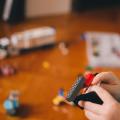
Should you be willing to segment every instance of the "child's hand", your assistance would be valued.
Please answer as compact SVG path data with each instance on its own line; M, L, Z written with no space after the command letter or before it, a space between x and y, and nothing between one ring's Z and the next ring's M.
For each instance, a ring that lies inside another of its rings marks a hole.
M106 90L102 88L97 86L94 86L90 89L93 91L95 91L102 100L104 102L103 105L100 105L89 102L80 101L79 104L80 106L84 108L86 117L90 120L120 120L120 105Z
M97 75L96 76L93 80L92 84L95 85L99 83L101 83L101 87L103 87L105 89L114 97L119 101L120 101L120 80L111 72L102 72Z

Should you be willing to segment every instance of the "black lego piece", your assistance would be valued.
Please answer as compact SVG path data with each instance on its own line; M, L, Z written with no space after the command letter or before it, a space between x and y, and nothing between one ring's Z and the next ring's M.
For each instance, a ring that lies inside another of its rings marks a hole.
M72 87L68 94L66 99L70 102L73 101L80 91L81 88L83 88L85 82L85 78L84 77L79 75L77 78L76 82L75 83Z
M73 102L76 103L74 104L78 106L78 102L82 100L83 101L88 101L93 103L102 105L103 103L103 102L99 96L98 96L96 92L89 92L91 93L82 94L76 97Z

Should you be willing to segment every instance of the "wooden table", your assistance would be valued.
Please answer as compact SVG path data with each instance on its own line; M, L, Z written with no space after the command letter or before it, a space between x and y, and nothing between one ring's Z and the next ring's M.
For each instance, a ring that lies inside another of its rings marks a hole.
M7 64L11 64L17 68L17 72L15 75L8 77L1 77L0 80L0 119L3 120L87 120L84 115L83 111L78 108L69 105L65 105L58 107L54 106L52 102L53 98L56 96L58 91L61 87L68 91L74 81L77 74L79 73L83 73L87 64L85 41L79 41L78 43L74 42L68 46L69 54L65 56L61 54L61 53L57 46L51 49L42 50L27 54L16 57L14 57L0 61L0 65ZM48 17L30 20L18 25L14 26L9 26L5 24L2 24L2 33L8 36L14 32L36 27L45 26L49 25L55 27L57 31L57 41L74 41L80 39L80 34L85 31L92 30L103 31L107 31L120 32L120 28L119 16L113 21L113 12L109 11L103 12L105 11L96 11L98 12L81 13L81 15L71 14L72 15L67 15L52 17ZM21 94L20 96L20 100L23 107L21 111L21 115L18 117L10 117L5 114L3 107L3 103L11 90L19 90ZM119 76L120 69L101 68L104 71L109 70L115 72ZM42 66L45 61L49 63L50 67L46 69Z

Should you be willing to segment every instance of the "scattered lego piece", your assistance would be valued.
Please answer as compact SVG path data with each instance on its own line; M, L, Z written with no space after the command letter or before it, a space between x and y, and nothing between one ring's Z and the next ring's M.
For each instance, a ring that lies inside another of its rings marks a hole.
M45 61L43 63L43 68L48 69L50 68L50 66L49 62Z
M19 99L19 92L17 91L11 91L8 97L5 101L3 105L7 113L8 114L12 116L18 115L17 114L18 110L20 106Z
M56 96L53 100L53 104L57 106L58 106L64 103L74 106L74 103L72 102L67 101L65 97L64 96L64 89L62 88L60 88L58 92L58 96Z
M62 88L60 88L58 92L59 97L60 96L64 96L64 89Z
M60 42L58 46L60 50L63 55L68 55L69 51L65 43L63 42L61 42L61 44Z
M59 105L62 103L64 103L65 98L62 96L56 96L53 100L53 104L58 106Z
M91 66L86 66L85 70L86 69L88 71L92 71L93 69L93 67Z
M65 98L64 97L64 89L62 88L60 88L58 92L58 94L53 100L53 104L58 106L59 105L62 103L64 103Z
M9 44L10 43L8 38L4 37L2 38L0 38L0 60L1 60L7 57L8 53L7 48Z
M6 38L8 37L2 37L4 38L0 38L0 46L3 48L9 47L8 46L10 43L10 39Z
M5 76L7 76L15 74L16 71L14 67L10 65L7 64L0 67L0 73Z
M7 57L8 54L6 50L4 49L0 49L0 60L1 60Z

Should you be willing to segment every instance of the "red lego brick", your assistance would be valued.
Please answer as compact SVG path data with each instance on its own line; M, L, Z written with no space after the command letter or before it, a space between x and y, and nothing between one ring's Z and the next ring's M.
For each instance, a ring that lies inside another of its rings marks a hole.
M85 79L85 84L86 86L90 86L94 78L94 75L91 73L89 73L84 76L86 80Z

